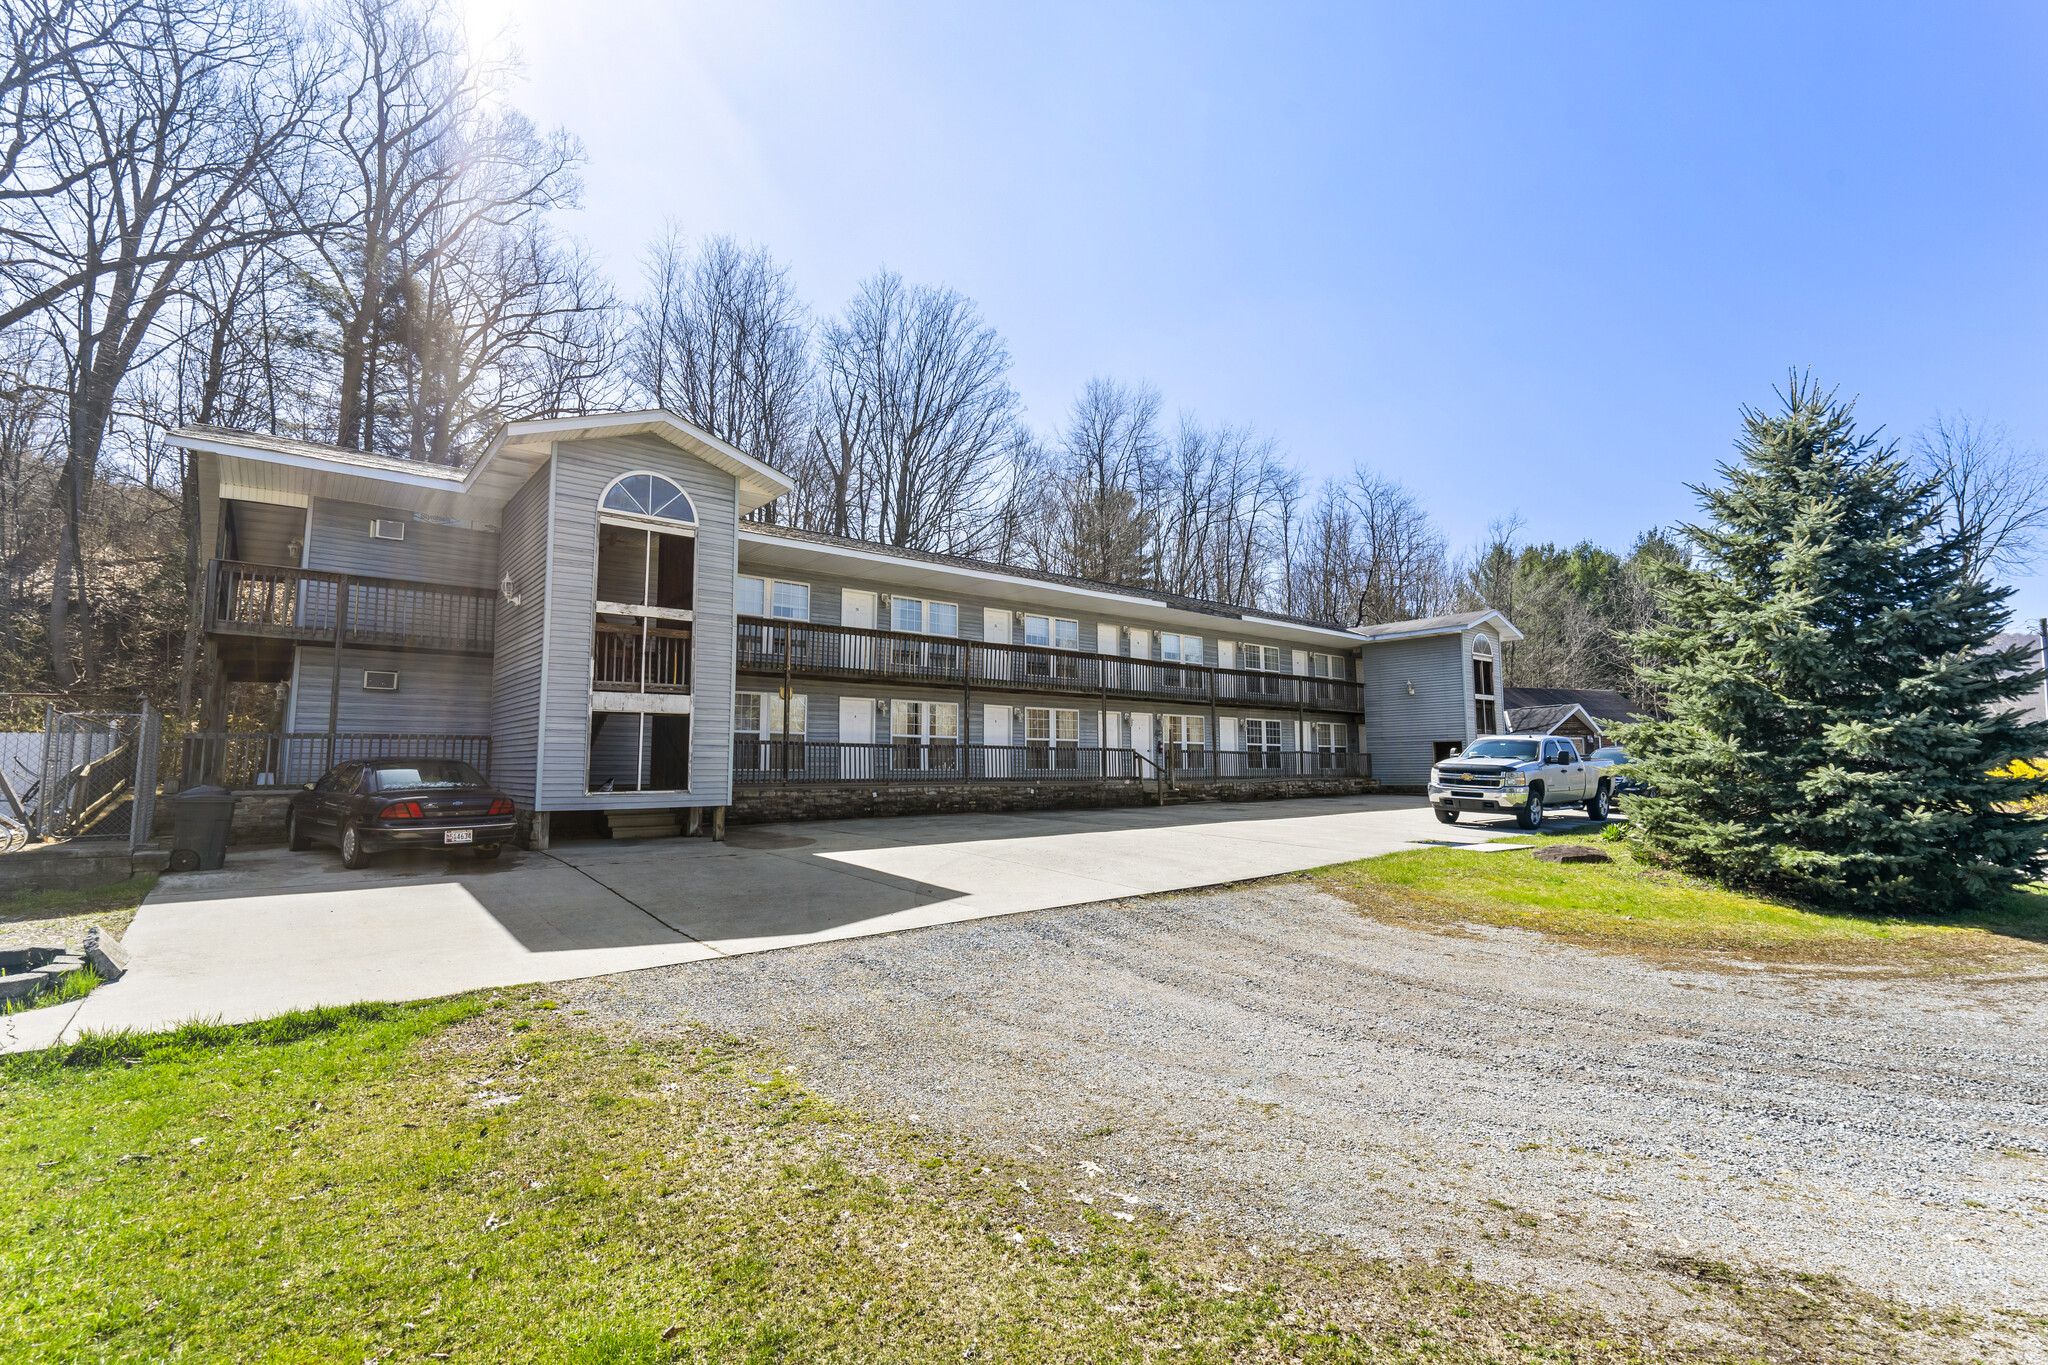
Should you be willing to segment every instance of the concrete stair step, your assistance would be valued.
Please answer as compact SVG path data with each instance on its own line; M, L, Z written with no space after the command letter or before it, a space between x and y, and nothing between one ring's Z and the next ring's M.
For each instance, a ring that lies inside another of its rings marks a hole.
M667 810L604 811L608 831L613 839L671 838L680 835L681 827L674 813Z

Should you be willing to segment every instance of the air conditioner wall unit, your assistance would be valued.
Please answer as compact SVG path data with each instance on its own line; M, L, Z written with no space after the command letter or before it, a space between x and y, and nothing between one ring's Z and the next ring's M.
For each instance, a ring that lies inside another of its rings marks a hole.
M405 537L406 527L404 521L378 519L371 522L370 534L372 538L403 541Z
M399 690L399 672L392 670L365 670L363 674L362 685L363 690L395 691Z

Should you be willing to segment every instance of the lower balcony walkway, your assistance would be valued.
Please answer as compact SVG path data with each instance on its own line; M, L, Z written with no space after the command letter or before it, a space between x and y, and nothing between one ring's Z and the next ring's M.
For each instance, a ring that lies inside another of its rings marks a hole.
M1269 876L1431 843L1483 842L1514 832L1511 820L1441 825L1420 797L1368 796L1247 804L861 820L735 827L722 845L707 839L558 843L552 853L510 851L491 864L426 852L391 855L356 873L343 869L334 850L232 849L226 869L163 879L123 939L133 958L128 975L78 1002L0 1019L0 1048L41 1047L84 1030L158 1029L201 1016L236 1022L318 1005L429 998L474 989L580 978Z

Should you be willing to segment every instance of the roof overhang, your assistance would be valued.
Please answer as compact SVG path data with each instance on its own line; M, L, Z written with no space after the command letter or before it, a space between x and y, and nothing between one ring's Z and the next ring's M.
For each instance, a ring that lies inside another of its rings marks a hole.
M1250 611L1231 616L1183 609L1149 597L1100 588L1050 582L1026 575L1006 573L999 568L954 566L904 558L881 550L789 538L741 525L740 540L747 563L801 573L847 574L856 564L862 580L952 596L976 596L976 585L1000 584L1021 599L1072 612L1076 617L1113 615L1122 623L1146 623L1208 638L1229 639L1236 626L1254 627L1261 635L1276 635L1327 648L1355 648L1364 642L1347 630L1272 619Z
M504 426L466 476L469 490L495 499L501 506L549 456L557 443L650 434L734 476L738 487L738 512L744 515L789 492L793 485L782 474L666 410L652 410L516 422Z

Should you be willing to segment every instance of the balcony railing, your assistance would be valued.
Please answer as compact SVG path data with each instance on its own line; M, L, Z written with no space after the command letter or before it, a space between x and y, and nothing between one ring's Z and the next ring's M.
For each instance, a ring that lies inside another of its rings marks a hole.
M489 779L492 740L486 735L346 733L211 732L166 737L158 767L167 790L211 783L237 790L287 789L315 780L337 763L374 758L444 758L465 761Z
M1104 749L1068 743L1042 743L1006 746L962 745L946 741L905 740L851 745L739 735L734 736L734 778L740 786L859 784L1000 783L1149 783L1161 777L1161 764L1127 749ZM1192 782L1371 777L1370 756L1346 752L1251 751L1215 753L1191 746L1169 750L1163 758L1165 786Z
M1229 705L1358 713L1362 708L1362 688L1345 680L1120 657L1036 646L991 644L954 638L743 616L738 622L738 666L741 671L868 682L893 681L948 688L972 687L998 691L1049 693L1206 706L1213 702Z
M496 591L216 559L208 564L204 626L208 632L271 637L306 642L333 642L337 618L343 623L343 644L445 649L457 652L488 653L494 647Z
M598 691L680 694L691 692L691 642L689 630L654 626L622 625L600 622L595 626L592 687Z

